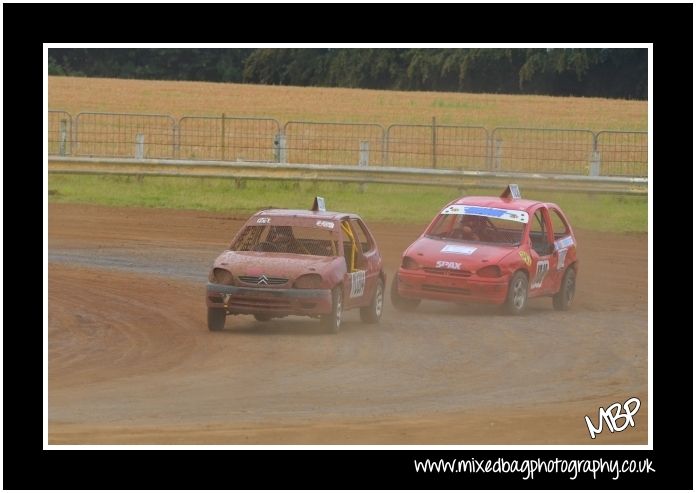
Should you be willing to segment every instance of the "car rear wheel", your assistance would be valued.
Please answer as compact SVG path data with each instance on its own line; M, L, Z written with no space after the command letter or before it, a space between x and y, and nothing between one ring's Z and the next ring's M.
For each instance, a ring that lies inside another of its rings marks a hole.
M399 310L407 311L411 311L415 310L422 300L416 299L403 298L398 292L398 275L395 275L392 281L390 293L391 301L393 306Z
M270 320L271 320L272 317L270 315L266 314L254 314L254 317L257 321L262 322L266 322Z
M376 285L375 292L370 305L360 308L360 316L362 321L366 323L378 323L382 315L384 302L384 284L383 279L379 278Z
M557 310L567 310L570 306L574 297L576 281L576 275L574 267L569 267L564 274L560 289L553 297L553 307Z
M510 282L505 305L506 312L512 315L518 315L524 312L527 304L528 294L528 280L526 275L522 272L516 272L513 276Z
M325 330L329 332L335 333L339 331L342 321L343 303L342 286L338 286L332 290L332 313L322 316L322 324Z
M225 324L226 314L225 310L218 308L207 308L207 324L210 331L219 331L223 329Z

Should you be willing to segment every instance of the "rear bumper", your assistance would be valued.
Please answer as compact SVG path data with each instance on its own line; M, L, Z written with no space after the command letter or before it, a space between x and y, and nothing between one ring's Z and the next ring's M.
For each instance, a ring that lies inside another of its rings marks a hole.
M435 275L416 270L406 270L400 268L397 274L398 278L398 292L401 297L409 299L425 299L458 302L470 302L492 304L500 304L504 303L507 295L509 280L508 276L493 279L489 278L483 278L473 275L469 277L459 277L444 275Z
M255 288L240 287L220 284L208 283L206 289L206 303L209 308L224 308L229 314L262 314L285 315L312 315L329 314L332 310L332 297L331 290L325 289L289 289Z

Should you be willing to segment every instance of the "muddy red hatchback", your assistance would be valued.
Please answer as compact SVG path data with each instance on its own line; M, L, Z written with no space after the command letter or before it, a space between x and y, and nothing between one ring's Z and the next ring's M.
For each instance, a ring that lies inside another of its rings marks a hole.
M556 204L521 199L517 185L510 185L500 197L473 196L460 198L446 205L417 240L404 252L399 270L392 283L391 294L393 306L407 310L418 305L421 299L459 302L486 303L503 305L511 315L524 312L528 298L547 296L552 297L554 308L562 310L568 309L574 297L578 264L575 238L567 217Z
M208 328L213 331L223 330L227 315L250 314L260 321L291 315L303 315L320 318L326 329L333 332L339 331L344 310L359 308L362 321L376 324L382 316L384 289L386 279L378 246L368 227L357 214L324 211L323 200L318 197L312 210L295 210L277 209L263 210L253 215L235 236L229 249L218 256L210 272L206 298L207 306Z

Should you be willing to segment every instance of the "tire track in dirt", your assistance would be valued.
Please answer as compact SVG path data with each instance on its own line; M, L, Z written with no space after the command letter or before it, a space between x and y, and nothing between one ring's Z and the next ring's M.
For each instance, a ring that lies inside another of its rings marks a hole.
M186 211L50 205L49 216L49 436L52 443L226 443L346 443L506 443L587 443L583 414L634 395L647 395L647 243L645 235L613 235L579 232L580 264L577 304L570 312L554 312L549 299L534 300L526 317L503 317L495 308L424 302L415 313L402 314L388 303L380 326L362 325L356 310L349 313L340 335L323 334L315 319L291 317L260 324L251 317L231 317L222 333L209 333L205 326L204 285L208 265L229 240L242 221L234 216ZM391 278L401 252L420 232L420 227L373 224ZM599 438L609 443L646 443L648 405L644 400L636 429ZM484 433L475 430L490 417L494 425Z

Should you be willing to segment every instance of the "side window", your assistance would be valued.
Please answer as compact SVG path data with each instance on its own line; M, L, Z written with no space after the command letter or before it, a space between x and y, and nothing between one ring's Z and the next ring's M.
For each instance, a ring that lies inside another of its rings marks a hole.
M537 210L533 217L531 221L531 225L530 234L537 236L543 236L545 233L545 224L543 220L543 217L540 210Z
M538 209L530 221L530 238L532 245L532 247L538 255L549 255L549 246L546 234L545 222L541 210Z
M369 237L366 232L364 224L360 221L356 219L352 219L351 222L357 241L360 245L363 252L368 252L373 249L373 246L369 239Z
M568 234L568 229L567 225L556 209L549 209L552 226L555 239L558 239Z
M354 241L355 235L348 220L344 220L340 222L343 235L343 241L344 255L348 272L353 272L356 268L356 264L359 251L359 245Z

